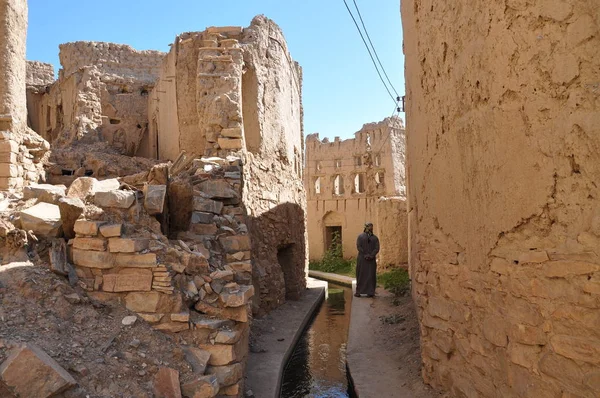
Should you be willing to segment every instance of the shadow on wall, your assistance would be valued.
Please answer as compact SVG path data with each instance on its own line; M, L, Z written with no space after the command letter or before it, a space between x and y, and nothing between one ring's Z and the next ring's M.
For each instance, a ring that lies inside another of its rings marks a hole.
M283 304L287 300L298 300L306 288L307 256L307 249L305 215L304 210L296 203L283 203L256 217L248 217L248 226L252 244L253 260L253 282L257 293L253 299L253 311L255 315L260 316Z

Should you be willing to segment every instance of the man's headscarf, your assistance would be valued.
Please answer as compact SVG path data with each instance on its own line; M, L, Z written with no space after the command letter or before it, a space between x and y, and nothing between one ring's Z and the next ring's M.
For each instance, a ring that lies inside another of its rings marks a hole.
M365 222L364 232L370 235L374 234L373 233L373 224L371 222L367 222L366 224Z

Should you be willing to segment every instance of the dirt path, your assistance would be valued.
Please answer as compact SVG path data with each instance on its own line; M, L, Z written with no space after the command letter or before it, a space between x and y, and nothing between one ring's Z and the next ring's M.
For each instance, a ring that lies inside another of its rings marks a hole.
M353 298L352 313L347 354L348 365L355 388L360 398L424 398L441 397L444 396L423 383L421 376L421 362L419 342L419 328L413 302L410 296L401 297L395 300L392 294L378 288L376 298Z

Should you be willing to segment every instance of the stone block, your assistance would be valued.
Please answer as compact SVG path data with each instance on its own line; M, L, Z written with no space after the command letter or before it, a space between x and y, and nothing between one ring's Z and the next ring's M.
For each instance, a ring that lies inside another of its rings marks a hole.
M55 396L69 389L77 384L74 378L53 359L38 347L32 344L27 344L19 348L14 349L0 367L0 379L20 397L25 398L47 398Z
M226 26L224 27L208 27L206 30L207 33L222 34L229 36L229 35L233 36L237 36L241 35L243 31L243 27L233 26Z
M0 152L0 162L5 163L11 163L16 164L18 160L17 158L18 158L17 154L13 152Z
M239 397L242 392L242 384L243 383L239 382L235 384L230 386L222 387L219 391L219 396L226 397Z
M215 235L218 231L218 227L214 224L192 224L190 229L194 234L201 235Z
M207 351L200 349L196 347L188 346L190 347L184 347L183 349L186 361L189 363L195 373L201 375L205 374L211 354Z
M82 250L74 248L72 251L73 261L77 266L90 268L107 269L113 268L115 265L115 255L109 252L93 251Z
M54 204L58 204L59 199L66 197L66 187L63 185L39 184L31 184L23 188L23 198L26 200L33 199L37 199L40 201Z
M106 224L108 225L104 225L100 226L99 231L100 229L100 234L106 238L116 237L120 237L122 233L122 224Z
M205 376L199 376L186 383L182 385L182 392L185 397L196 398L213 398L218 394L219 390L219 386L216 375L207 375Z
M166 185L146 185L144 188L144 192L145 196L144 201L144 205L147 211L151 215L163 214L166 195Z
M164 316L164 314L149 313L150 314L138 313L139 316L147 322L150 323L157 323L161 321Z
M74 227L74 232L79 235L90 236L96 236L98 232L99 228L100 222L84 220L76 220Z
M236 383L242 379L243 375L243 367L241 363L234 363L230 365L220 366L209 366L206 371L207 374L216 376L218 382L221 387L230 386Z
M172 333L176 333L184 331L189 329L189 324L187 323L175 322L164 322L166 323L161 323L153 326L155 329L163 332Z
M241 139L235 139L218 137L218 144L221 149L228 150L235 150L242 149L243 147L243 143Z
M106 251L106 240L99 238L76 237L73 241L73 248L82 250L99 251Z
M236 127L232 128L226 128L224 129L220 132L221 136L229 138L241 138L243 137L243 133L241 127Z
M246 251L251 249L250 240L249 235L240 235L236 236L223 237L219 239L219 240L224 250L228 253L234 253L242 251Z
M224 206L222 202L204 198L198 196L194 196L193 202L194 210L202 212L206 212L216 214L221 214L223 207Z
M507 327L507 322L502 318L498 316L490 316L484 319L483 326L483 332L484 336L488 341L497 346L501 347L505 347L508 342L506 329Z
M233 320L244 323L248 321L248 310L247 306L234 307L230 308L218 308L204 302L198 301L195 305L195 309L201 312L210 316L221 317L227 319Z
M94 201L97 206L102 207L129 209L136 199L136 193L132 191L117 190L105 192L97 192L94 197Z
M567 384L580 385L582 384L584 376L580 366L570 359L564 357L551 352L546 352L539 361L539 370L543 373Z
M235 345L211 344L207 344L205 345L201 345L200 348L207 351L211 354L209 361L209 365L217 366L221 366L230 364L240 359L236 354Z
M157 312L160 298L160 293L150 291L152 292L136 292L130 293L125 296L125 307L131 311L138 312L145 312L152 313Z
M14 189L22 187L24 184L23 178L18 178L0 177L0 189L6 190L10 189Z
M125 292L144 291L149 292L152 288L152 280L153 276L151 270L139 269L123 269L117 274L103 274L103 291L110 292Z
M156 267L157 265L156 254L152 253L142 254L131 254L119 253L115 255L115 265L122 267L132 267L143 268Z
M190 316L189 311L185 311L183 312L177 313L173 313L170 315L171 321L176 322L189 322Z
M161 367L155 376L153 385L154 397L157 398L182 398L178 371L174 369L163 367Z
M228 263L228 266L232 268L234 271L239 272L252 272L252 266L251 261L237 261L239 262L234 262Z
M13 140L7 140L9 141L4 141L0 142L0 153L13 153L18 154L19 152L19 147L18 143Z
M55 205L42 202L20 212L22 229L27 231L31 230L34 234L43 236L58 237L62 230L61 228L62 224L59 207Z
M519 343L533 345L545 345L548 339L546 334L541 327L534 327L526 325L520 324L512 324L508 330L508 334L510 341L514 341Z
M592 338L581 337L566 335L553 335L550 341L551 345L555 352L563 356L564 357L579 361L590 363L595 365L600 364L600 340Z
M196 224L209 224L213 223L214 215L213 213L198 212L197 211L192 213L191 223Z
M69 266L67 262L67 249L66 244L64 239L52 239L52 246L49 252L50 262L50 268L54 273L65 276L69 274Z
M564 278L573 275L581 275L590 274L599 270L600 270L600 265L588 262L574 261L551 261L543 265L543 272L546 277L553 278Z
M236 289L226 289L222 291L219 297L222 303L227 307L239 307L247 304L250 299L254 294L254 286L250 285L251 286L240 286Z
M511 362L529 369L536 367L539 360L539 355L541 351L541 347L537 346L527 345L522 345L518 343L511 342L508 346L508 356Z
M16 164L4 163L0 163L0 177L10 177L15 178L20 176L20 174L18 168Z
M119 189L121 183L116 179L110 179L99 181L92 177L79 177L72 183L67 191L67 197L76 197L85 200L89 196L96 194L98 192L106 192Z
M213 199L232 199L238 197L238 193L232 189L231 185L227 182L222 180L211 180L200 183L199 187L200 191L207 195Z
M67 239L71 239L75 237L75 233L74 226L77 220L83 213L85 209L85 204L81 199L77 198L72 198L65 197L58 199L58 205L62 221L62 225L64 234Z
M122 238L116 238L110 238L108 244L108 248L110 252L129 253L133 253L140 252L148 248L149 239L144 239L140 238L136 239Z
M519 255L518 260L520 264L529 263L541 263L550 260L546 251L529 251L523 253Z
M218 331L215 337L215 343L222 344L234 344L238 342L242 336L242 327L238 327L234 329L222 329ZM246 325L241 325L244 327Z

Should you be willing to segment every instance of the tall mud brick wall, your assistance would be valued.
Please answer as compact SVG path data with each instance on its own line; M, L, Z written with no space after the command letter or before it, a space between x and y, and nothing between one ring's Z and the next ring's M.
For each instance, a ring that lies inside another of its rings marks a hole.
M460 397L598 397L600 392L600 14L597 0L481 1L476 8L468 1L403 0L402 4L407 90L407 167L409 182L410 263L414 295L420 320L425 381Z
M0 130L8 129L26 123L27 116L25 87L26 71L25 51L27 28L27 2L19 0L0 0L0 71L4 71L0 76Z

